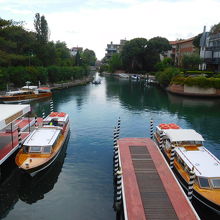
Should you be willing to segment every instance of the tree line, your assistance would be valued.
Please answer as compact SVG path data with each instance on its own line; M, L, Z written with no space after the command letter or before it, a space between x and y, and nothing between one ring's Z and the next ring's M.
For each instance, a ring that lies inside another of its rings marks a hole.
M26 71L18 74L23 84L28 77L30 81L35 81L36 78L41 78L50 81L55 81L63 78L55 76L55 75L63 74L64 67L73 68L70 74L69 72L69 77L65 77L65 79L70 79L75 78L74 72L79 77L81 72L83 76L88 69L87 66L91 65L95 65L96 59L94 51L87 49L83 51L78 51L76 55L72 56L65 42L58 41L54 42L49 40L50 32L46 18L38 13L35 13L34 24L35 31L29 31L24 28L24 22L18 22L11 20L7 20L0 18L0 84L1 88L4 88L6 83L13 82L17 87L20 83L17 84L13 79L16 71L17 73L19 70ZM54 68L56 66L56 74L54 72L54 77L50 70ZM47 78L42 72L42 67L47 73ZM37 77L35 76L43 74L42 77ZM48 68L52 66L53 68Z

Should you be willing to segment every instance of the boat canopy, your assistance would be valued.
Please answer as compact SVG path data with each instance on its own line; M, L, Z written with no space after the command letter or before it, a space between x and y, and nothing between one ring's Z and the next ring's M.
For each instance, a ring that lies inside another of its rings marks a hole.
M33 90L39 88L36 86L23 86L22 89L26 89Z
M185 148L181 147L176 147L175 150L176 154L180 156L181 158L190 169L195 168L194 171L197 176L205 177L210 178L219 178L220 176L220 161L210 152L204 147L198 147L198 149L196 150L186 150Z
M26 140L24 143L24 146L52 146L57 139L61 131L59 129L43 128L39 128L35 130L34 130Z
M30 110L30 105L24 105L6 104L0 104L0 130L6 127L11 123L16 120L20 117L21 117L25 114L29 112L31 109Z
M189 141L204 141L203 137L198 133L195 130L191 129L169 129L167 130L163 130L165 134L170 140L172 142Z

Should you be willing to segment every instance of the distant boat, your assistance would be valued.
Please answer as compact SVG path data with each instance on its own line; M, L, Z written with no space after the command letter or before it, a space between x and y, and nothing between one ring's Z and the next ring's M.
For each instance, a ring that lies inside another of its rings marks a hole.
M27 86L29 85L22 87L21 89L16 91L10 91L5 93L7 94L0 96L0 101L4 102L5 103L13 103L28 102L34 100L49 97L53 96L51 91L50 88L46 87L42 87L38 88L37 86Z
M24 143L21 149L16 156L15 161L18 167L33 176L37 173L51 165L58 156L61 150L68 135L70 129L69 124L69 118L68 114L61 112L51 112L43 121L43 126L35 129L29 136Z
M135 80L139 80L140 78L140 76L135 74L131 76L131 79Z
M124 73L119 73L121 74L118 74L120 78L129 78L129 75Z
M101 78L100 77L96 77L92 82L94 84L101 84Z

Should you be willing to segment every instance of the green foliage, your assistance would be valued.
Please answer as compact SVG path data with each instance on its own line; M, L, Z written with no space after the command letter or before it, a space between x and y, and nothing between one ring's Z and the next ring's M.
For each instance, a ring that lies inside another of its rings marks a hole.
M190 76L186 77L178 76L172 79L171 84L185 85L190 86L194 86L202 88L213 88L220 89L220 78L216 78L212 77L208 78L204 76L200 76L194 77Z
M34 25L36 32L36 36L37 40L40 44L44 44L48 42L48 33L49 33L48 29L48 25L46 20L44 16L40 16L40 15L41 14L37 13L35 15Z
M200 41L202 34L201 32L200 34L199 34L195 37L193 41L193 45L197 48L200 48Z
M158 53L162 53L167 51L171 49L171 47L168 40L166 38L160 37L159 36L157 37L151 38L148 42L148 47L153 50L154 50Z
M171 67L173 62L171 58L167 57L166 56L163 60L163 61L156 63L155 67L157 71L163 71L165 68L170 67Z
M144 72L155 71L155 64L159 62L160 61L159 56L159 54L164 52L170 49L169 41L165 38L160 37L157 37L153 38L148 41L144 38L136 38L129 41L124 44L121 54L122 62L124 69L129 72Z
M92 50L86 49L82 52L81 56L82 60L82 64L84 65L95 66L96 58L95 52Z
M39 67L31 66L24 67L20 66L16 66L18 67L4 67L0 68L0 82L1 88L5 88L5 85L10 82L14 84L14 86L20 87L24 85L26 81L31 81L33 85L38 85L39 80L42 84L49 82L55 83L53 82L58 82L70 80L79 79L85 76L87 76L89 71L87 67L72 67L64 66L66 67L53 66L45 67L37 66Z
M113 54L109 61L109 66L108 71L112 73L113 73L117 70L122 69L122 64L121 55L119 54Z
M168 86L173 78L174 77L178 75L180 75L180 69L173 67L169 67L163 70L164 71L158 72L156 74L156 78L160 84L166 87L167 86Z
M210 32L213 34L215 34L220 33L220 23L213 25L211 28Z
M198 54L192 54L190 55L184 55L182 59L182 65L184 69L192 69L194 70L198 69L200 63L201 65L202 61L202 60Z
M108 64L104 64L100 66L99 71L100 73L105 72L109 70L109 68Z
M122 60L124 68L129 72L135 72L133 71L143 70L144 66L144 60L146 51L146 47L148 42L145 38L135 38L125 43L122 50L121 55Z
M82 78L82 77L87 76L89 71L87 67L83 66L79 67L79 66L72 67L64 66L66 67L51 66L47 68L48 72L48 77L50 82L57 82L71 80Z

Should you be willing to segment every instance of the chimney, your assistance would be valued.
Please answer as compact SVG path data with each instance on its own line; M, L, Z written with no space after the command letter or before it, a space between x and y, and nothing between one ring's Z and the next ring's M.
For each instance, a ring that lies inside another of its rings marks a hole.
M206 26L204 26L203 33L207 32L206 31Z

